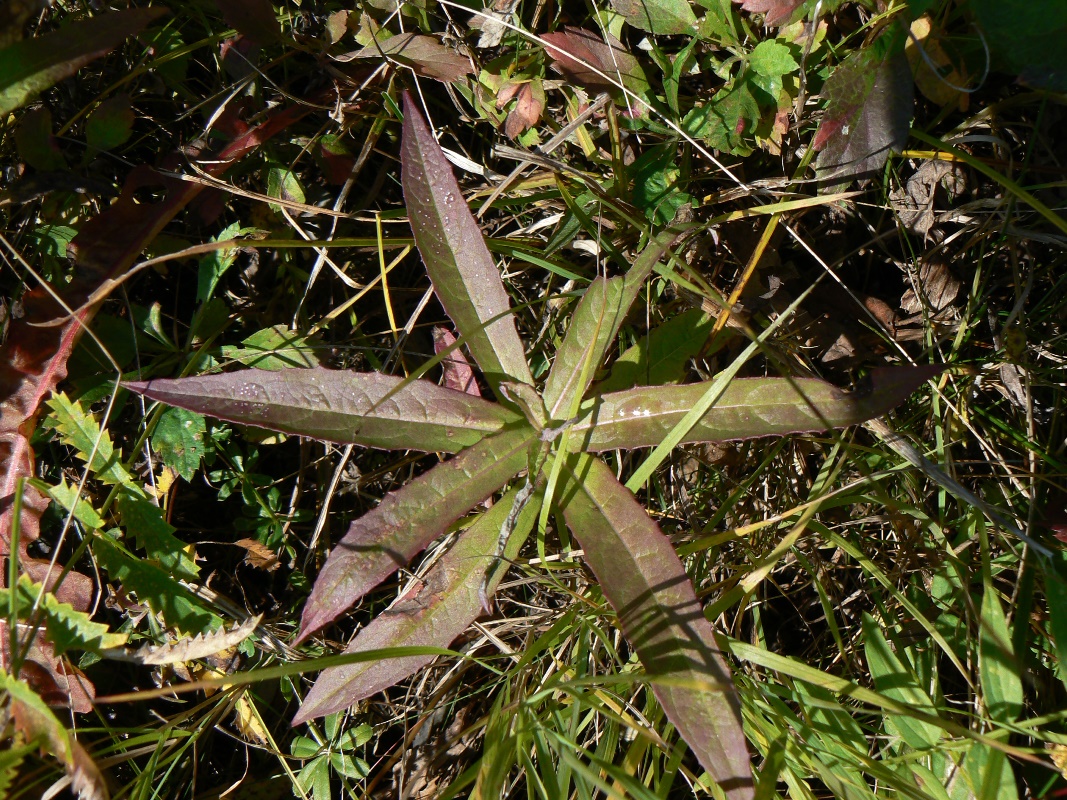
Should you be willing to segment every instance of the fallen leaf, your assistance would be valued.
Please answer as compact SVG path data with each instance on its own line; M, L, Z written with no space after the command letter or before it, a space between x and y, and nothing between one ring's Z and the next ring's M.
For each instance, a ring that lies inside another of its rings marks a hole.
M382 39L358 51L334 57L338 61L344 62L360 59L379 59L384 56L395 60L402 64L411 68L416 74L448 83L456 81L473 72L470 60L443 44L435 37L409 32L405 32L387 39Z
M949 306L958 296L962 283L955 275L947 263L936 258L926 258L920 263L917 285L921 298L916 294L915 288L908 289L902 297L900 305L905 312L911 314L920 314L926 309L938 312Z
M923 95L940 106L955 106L961 112L965 112L969 105L969 94L955 87L964 87L968 85L968 77L963 71L962 60L955 62L948 56L941 43L942 31L935 28L929 15L923 15L912 23L909 36L905 44L905 54L913 73L916 86Z
M505 133L509 139L514 139L535 124L540 118L545 106L545 96L542 88L526 82L519 90L515 107L509 113L505 121Z
M620 84L636 94L642 94L650 85L637 59L626 50L618 39L605 32L603 39L597 32L568 26L562 31L546 33L541 36L547 53L553 60L552 66L565 76L568 80L591 91L618 90Z
M262 569L268 572L272 572L278 569L280 565L280 560L277 553L254 539L244 538L234 543L246 550L245 562L255 568Z
M957 163L932 159L923 163L907 181L905 187L896 187L890 193L890 201L906 230L925 239L935 225L937 217L934 206L938 195L944 193L948 200L953 200L965 190L965 173Z

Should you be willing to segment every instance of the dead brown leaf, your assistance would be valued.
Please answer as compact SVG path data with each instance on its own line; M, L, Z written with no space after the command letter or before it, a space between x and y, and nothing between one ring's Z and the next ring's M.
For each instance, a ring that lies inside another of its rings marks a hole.
M437 38L412 32L405 32L387 39L382 39L358 51L334 57L337 61L346 62L359 59L380 59L383 55L411 68L416 74L444 82L454 82L473 72L469 59L441 43Z

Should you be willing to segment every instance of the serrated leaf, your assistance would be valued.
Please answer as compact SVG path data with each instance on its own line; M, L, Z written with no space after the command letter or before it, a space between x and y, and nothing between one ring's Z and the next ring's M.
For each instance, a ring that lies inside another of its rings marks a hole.
M867 177L880 170L892 152L900 152L906 143L913 111L913 82L900 37L886 34L872 46L852 53L835 69L824 86L823 93L827 100L826 111L811 145L817 150L816 173L825 188L841 188L857 178Z
M1011 632L995 590L987 583L983 595L981 610L981 625L979 641L979 671L984 702L991 718L1003 722L1013 722L1021 713L1023 702L1023 688L1018 661L1013 653Z
M665 713L727 797L738 800L754 796L752 775L736 689L716 643L712 627L707 619L670 541L602 461L582 455L564 466L567 481L559 499L568 526L577 538L603 592L618 615L619 624L652 679L652 688ZM655 680L666 677L670 683Z
M242 341L242 347L227 346L221 347L221 354L224 359L234 361L248 367L274 371L291 368L310 368L319 366L321 362L310 339L291 330L284 323L256 332Z
M799 66L788 46L773 40L764 40L758 44L749 55L748 62L753 74L752 81L767 94L772 102L776 102L783 89L782 77L798 70Z
M490 565L501 529L510 513L518 490L514 489L507 493L460 535L454 545L427 573L424 579L361 630L345 650L346 654L384 648L422 645L446 648L483 612L479 589L483 574ZM412 656L372 662L362 662L324 670L305 698L293 721L293 725L341 710L393 685L434 660L435 656ZM502 557L506 563L515 557L533 526L541 498L536 497L521 510ZM500 568L486 585L486 594L491 597L505 572Z
M495 390L501 381L508 380L531 384L532 379L510 309L510 303L498 270L486 246L480 230L464 199L451 167L410 96L404 93L404 120L401 156L403 191L415 240L438 299L466 342L470 352Z
M113 581L120 582L125 590L135 593L139 600L147 603L154 612L162 616L166 625L188 633L201 633L221 624L220 618L212 612L191 592L175 580L162 568L143 562L127 553L109 535L98 535L92 539L92 549L101 567L105 569Z
M163 7L153 7L101 14L93 18L72 23L56 32L14 43L0 51L0 117L5 117L13 110L28 103L41 92L75 73L83 66L107 53L127 38L167 12Z
M404 382L400 378L374 373L355 373L318 368L310 370L297 369L277 371L254 370L173 380L161 379L124 384L130 389L153 399L232 422L332 441L388 449L412 449L430 452L454 452L480 441L483 437L519 420L518 416L493 403L425 381Z
M89 501L78 494L78 487L68 484L62 478L60 484L55 486L50 486L41 482L35 482L35 487L53 499L69 512L73 510L74 517L84 525L91 529L104 528L105 522Z
M697 27L697 20L687 0L612 0L612 4L616 11L624 16L630 25L657 35L666 35L693 34Z
M391 573L401 567L478 503L483 501L526 465L529 447L538 437L528 424L494 434L386 496L377 507L353 522L345 536L337 543L319 574L302 616L299 641L333 620Z
M235 626L230 631L223 628L211 633L200 633L193 637L161 645L145 645L134 653L133 657L142 664L155 665L178 663L205 658L238 645L252 634L262 619L262 615L256 615Z
M125 143L131 137L135 115L128 95L116 95L107 99L94 109L86 121L86 139L90 147L105 151L113 149Z
M41 698L25 683L0 668L0 692L6 693L10 699L9 712L16 730L20 732L25 741L36 743L62 764L71 780L71 787L79 796L80 800L106 800L109 796L106 783L94 761L79 743L68 732Z
M151 439L152 445L166 465L187 481L191 481L206 451L205 438L207 430L204 416L198 413L175 407L164 409L159 418Z
M107 625L92 621L89 614L76 610L69 604L61 602L50 592L44 592L41 584L35 583L24 574L19 577L14 599L10 589L0 589L0 603L10 603L10 607L16 608L19 619L27 620L34 616L34 605L44 624L46 638L53 646L55 654L60 656L73 648L93 652L124 645L128 638L127 634L110 633Z
M653 329L616 359L607 378L596 385L595 389L598 394L605 394L640 386L660 386L676 383L683 379L687 363L702 350L715 322L701 310L694 308L670 318Z
M920 385L941 371L941 367L904 367L873 370L870 389L849 393L818 379L750 378L733 380L715 403L683 438L684 442L724 441L790 433L819 431L856 424L884 413L901 402ZM594 397L582 404L582 416L571 429L575 446L591 452L658 445L673 428L701 399L712 381L684 386L639 388Z
M193 581L199 579L199 569L186 552L187 545L174 535L175 528L165 521L163 511L144 496L129 490L119 490L116 505L127 533L135 538L139 547L145 550L148 559L161 567L169 574L177 578Z
M63 443L75 449L79 458L85 461L96 478L108 484L124 484L132 482L132 478L121 462L121 454L115 451L107 431L101 431L100 425L93 416L84 410L78 401L71 401L63 392L55 393L47 403L54 416L52 425Z

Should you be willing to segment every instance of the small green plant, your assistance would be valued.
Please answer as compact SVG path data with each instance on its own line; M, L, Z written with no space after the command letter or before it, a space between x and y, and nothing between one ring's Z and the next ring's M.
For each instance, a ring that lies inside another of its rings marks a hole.
M905 368L877 374L870 394L847 394L819 380L779 378L731 380L729 373L701 385L641 387L603 393L589 391L627 313L652 271L684 231L670 230L651 239L625 276L592 281L575 311L542 390L536 390L500 276L445 157L412 102L405 102L401 181L416 242L438 297L500 403L420 380L321 369L251 370L181 379L127 383L128 388L171 405L241 423L361 446L457 454L392 494L353 524L322 568L303 613L299 640L328 624L483 501L512 484L489 510L471 519L455 543L410 596L404 596L356 636L348 652L409 645L445 647L487 608L510 560L536 525L543 530L553 509L561 512L637 654L667 715L713 779L730 798L753 797L753 783L735 687L686 573L670 542L633 496L654 466L677 442L718 441L841 427L879 415L902 400L937 369ZM409 675L433 657L413 656L371 665L363 663L326 669L306 698L294 721L335 713ZM659 447L626 488L594 453L651 446Z

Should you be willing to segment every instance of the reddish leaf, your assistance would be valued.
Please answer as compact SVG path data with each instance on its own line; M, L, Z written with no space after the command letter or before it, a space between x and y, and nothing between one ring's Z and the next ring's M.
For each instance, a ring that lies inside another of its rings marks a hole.
M449 551L437 561L420 582L359 632L344 652L353 653L393 647L416 646L448 647L483 611L480 590L482 576L491 563L501 528L512 508L518 490L511 490L463 532ZM368 661L325 670L307 695L293 721L293 725L347 708L359 701L391 686L433 661L436 656L409 656L381 661ZM536 498L525 506L516 522L503 556L504 561L513 560L533 526L540 503ZM485 587L491 597L506 570L499 569Z
M900 152L907 140L913 107L913 84L909 67L899 37L891 35L882 37L871 47L854 52L840 64L827 81L823 90L827 100L826 112L811 146L819 152L816 162L816 172L820 181L833 187L846 185L855 179L869 176L882 168L891 152Z
M384 498L378 506L354 522L332 551L317 579L303 613L298 642L330 622L444 532L457 519L497 490L526 464L528 447L538 437L531 427L524 426L494 434L445 463L439 465Z
M215 4L219 9L226 23L256 44L263 45L279 40L282 34L272 3L268 0L215 0Z
M96 689L85 675L64 657L56 656L54 645L41 635L41 629L34 630L28 625L18 624L19 638L17 651L21 655L26 650L17 677L24 682L50 706L68 707L76 713L91 713ZM0 620L0 661L3 669L10 670L11 661L9 628L6 620ZM27 650L25 639L32 636Z
M764 18L764 24L770 26L781 26L788 23L796 10L803 4L805 0L734 0L735 3L740 3L742 8L749 13L762 14Z
M443 379L445 387L467 393L476 397L481 397L480 390L476 382L472 368L461 350L455 349L442 361ZM447 329L440 326L434 326L432 332L435 354L439 354L455 344L457 338Z
M405 382L401 378L374 373L358 373L320 368L271 371L254 369L177 380L163 379L126 383L127 387L155 400L222 419L325 440L388 449L454 452L476 443L518 417L502 407L465 393L424 381Z
M546 33L541 36L546 51L553 60L553 66L573 83L593 91L616 90L618 81L627 88L639 94L648 87L648 81L637 59L613 36L604 33L607 41L597 32L568 26L562 31Z
M539 87L535 90L532 84L527 83L522 85L518 93L515 106L509 113L505 121L504 132L510 139L514 139L535 124L540 118L545 106L544 90Z
M871 386L867 391L848 393L818 379L756 378L734 380L715 404L681 441L687 442L722 441L801 432L819 431L855 424L880 415L897 405L919 386L942 371L940 366L922 366L873 370ZM575 446L591 452L658 445L707 390L709 382L671 387L644 387L595 397L583 404L584 417L572 427Z
M510 309L509 300L498 271L474 218L466 204L450 165L409 95L405 93L403 137L401 152L403 190L415 240L438 299L467 343L467 347L495 390L503 379L530 384L532 379Z
M411 68L416 74L448 83L459 80L473 72L470 60L443 44L437 38L412 32L405 32L386 39L382 39L358 51L335 57L340 61L348 61L356 59L381 59L383 55Z
M56 32L18 42L0 50L0 118L6 117L11 111L28 103L42 91L77 72L81 67L102 56L153 21L168 12L165 8L155 7L102 14L93 18L73 23Z
M754 797L748 750L741 724L740 706L730 673L716 644L713 632L673 546L629 491L619 483L604 462L583 455L563 467L568 479L560 500L567 525L576 536L603 593L617 613L620 626L653 681L652 689L667 715L709 774L732 800ZM672 683L656 682L656 678L670 678Z

